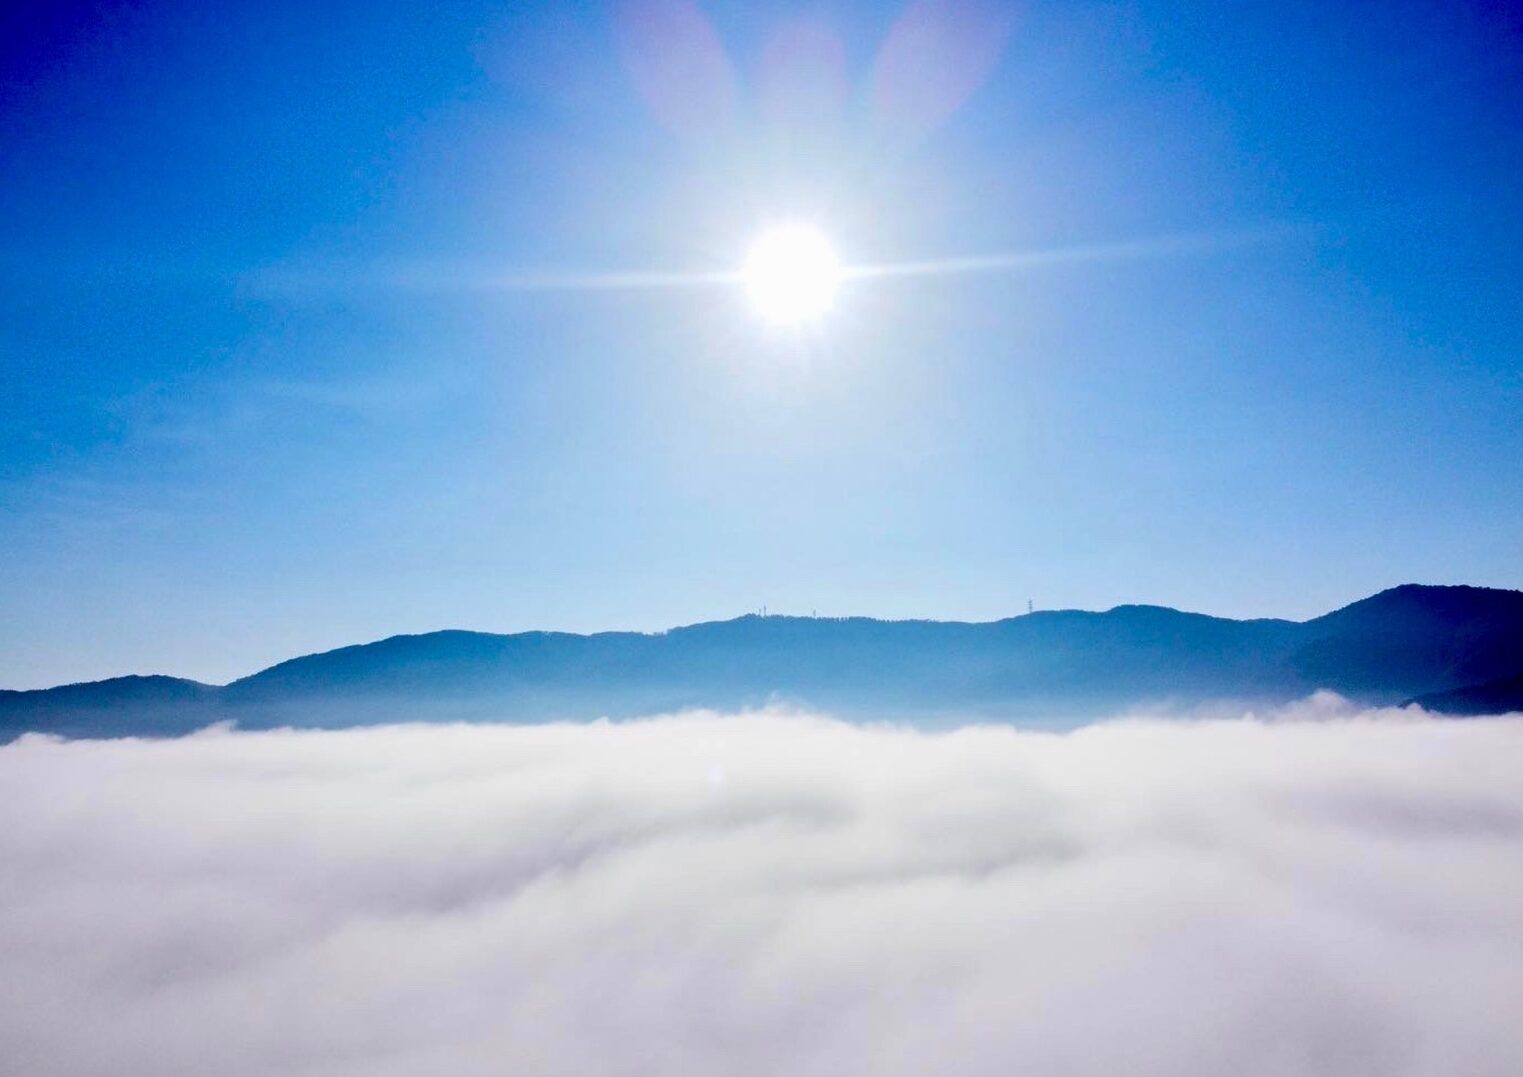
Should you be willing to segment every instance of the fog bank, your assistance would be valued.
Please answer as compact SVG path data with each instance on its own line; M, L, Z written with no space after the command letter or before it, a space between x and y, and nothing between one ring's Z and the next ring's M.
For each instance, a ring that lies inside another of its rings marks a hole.
M585 726L398 726L330 732L207 732L177 741L62 741L30 736L0 750L0 1051L6 1072L31 1075L808 1074L1267 1075L1506 1075L1523 1067L1523 718L1444 722L1398 712L1355 714L1326 699L1250 721L1116 721L1057 736L988 725L938 733L849 725L801 714L693 715Z

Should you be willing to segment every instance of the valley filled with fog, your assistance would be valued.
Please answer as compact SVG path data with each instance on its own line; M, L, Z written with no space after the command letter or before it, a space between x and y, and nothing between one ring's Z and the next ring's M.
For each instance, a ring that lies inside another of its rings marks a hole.
M1523 992L1523 717L1454 721L1407 710L1365 710L1325 695L1257 716L1194 722L1122 719L1057 734L978 724L940 733L772 711L568 725L396 725L337 731L206 731L174 740L63 740L30 734L0 749L0 960L0 1038L10 1071L32 1075L700 1074L1384 1075L1511 1074L1523 1044L1514 1009Z

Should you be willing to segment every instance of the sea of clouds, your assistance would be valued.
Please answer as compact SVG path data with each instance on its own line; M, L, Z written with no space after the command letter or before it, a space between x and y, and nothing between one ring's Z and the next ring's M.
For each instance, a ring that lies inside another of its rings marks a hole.
M795 714L691 715L577 726L398 726L336 732L207 732L179 740L62 741L29 736L0 750L0 1072L21 1075L624 1075L1224 1075L1517 1075L1523 1060L1523 718L1447 722L1399 712L1360 714L1325 698L1286 713L1228 721L1117 720L1058 735L987 725L932 733Z

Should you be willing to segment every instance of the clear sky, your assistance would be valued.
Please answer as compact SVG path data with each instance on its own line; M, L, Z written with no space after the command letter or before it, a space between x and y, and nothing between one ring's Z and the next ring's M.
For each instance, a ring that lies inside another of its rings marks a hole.
M1491 7L1456 3L743 4L303 3L33 5L0 18L0 686L29 687L138 671L225 680L291 655L413 630L658 628L751 610L990 619L1026 609L1153 602L1233 616L1309 616L1402 581L1523 586L1523 24ZM805 219L829 235L848 266L1057 251L1004 269L847 280L831 312L803 330L766 325L730 283L612 288L524 287L633 275L733 271L759 229Z

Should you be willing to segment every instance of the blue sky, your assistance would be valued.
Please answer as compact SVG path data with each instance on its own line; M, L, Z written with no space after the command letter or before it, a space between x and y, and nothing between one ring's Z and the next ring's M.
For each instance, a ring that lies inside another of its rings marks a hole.
M1523 586L1523 29L1514 17L1472 4L956 4L704 4L649 0L618 5L271 3L230 11L177 3L20 9L0 39L0 686L27 687L139 671L224 680L290 655L411 630L658 628L753 610L990 619L1025 609L1155 602L1234 616L1308 616L1401 581ZM850 282L830 316L802 334L759 323L734 287L523 291L501 285L523 274L730 270L768 222L801 216L830 233L847 262L892 262L1039 250L1101 250L1008 271Z

